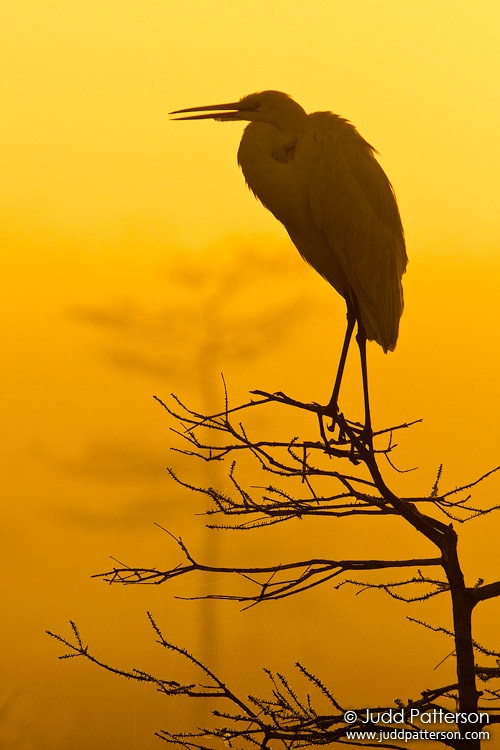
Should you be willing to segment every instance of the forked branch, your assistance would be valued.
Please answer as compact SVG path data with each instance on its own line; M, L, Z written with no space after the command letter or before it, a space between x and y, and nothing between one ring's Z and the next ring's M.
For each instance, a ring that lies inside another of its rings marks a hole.
M237 576L249 583L252 591L248 594L229 594L214 593L196 597L177 597L187 599L223 599L237 601L249 606L262 602L281 599L299 593L330 581L347 572L375 571L413 567L437 566L441 565L441 558L427 558L403 560L351 560L311 559L268 566L227 566L209 565L198 562L181 539L163 529L177 544L185 556L186 562L165 570L132 566L115 567L110 571L92 576L103 578L107 583L136 584L162 584L184 575L195 573L214 573ZM421 578L419 582L427 581L435 587L434 595L446 588L446 583ZM390 593L395 584L377 585L373 583L374 587L386 588ZM367 587L371 584L357 584Z

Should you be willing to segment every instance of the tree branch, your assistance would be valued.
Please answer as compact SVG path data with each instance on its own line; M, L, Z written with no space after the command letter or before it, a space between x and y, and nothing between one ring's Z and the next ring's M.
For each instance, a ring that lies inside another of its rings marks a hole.
M228 566L208 565L196 561L181 538L160 527L176 542L186 557L187 562L166 570L129 566L116 567L109 571L92 576L113 584L119 583L127 585L136 584L161 584L178 577L196 572L205 573L233 574L242 577L258 589L257 593L248 595L240 594L233 595L217 594L210 594L194 597L176 597L190 599L224 599L253 604L265 601L276 600L299 593L324 583L348 571L361 571L391 569L411 567L438 566L442 563L440 558L423 558L404 560L335 560L318 558L266 566ZM431 582L431 579L419 578L418 582ZM387 590L398 584L386 584ZM372 585L377 588L386 588L382 585ZM291 577L287 577L290 572L295 574ZM367 587L371 584L357 584ZM446 584L440 582L441 587Z

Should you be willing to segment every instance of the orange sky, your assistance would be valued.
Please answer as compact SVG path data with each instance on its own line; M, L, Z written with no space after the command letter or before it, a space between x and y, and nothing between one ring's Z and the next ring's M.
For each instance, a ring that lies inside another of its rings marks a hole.
M242 124L169 122L169 110L233 99L263 88L276 88L292 94L307 110L330 109L352 120L377 150L396 190L406 231L410 263L405 282L406 305L397 352L386 357L376 345L369 346L374 420L380 425L423 417L424 423L399 439L398 465L420 470L390 479L405 494L429 491L441 461L447 487L468 481L498 463L498 298L500 287L499 158L500 10L497 2L313 2L191 3L183 8L160 2L39 2L21 0L2 10L0 53L2 68L2 265L4 509L2 599L7 613L1 621L5 658L0 676L1 746L15 749L154 748L153 731L168 724L163 703L145 691L100 674L85 664L56 662L57 646L42 635L45 628L62 631L72 617L103 656L129 667L157 660L143 613L149 608L170 624L172 639L191 647L205 648L201 617L195 606L171 602L168 590L109 589L88 577L110 566L109 555L131 562L156 564L171 551L152 524L156 521L189 538L203 551L208 543L183 496L173 489L163 468L173 462L168 420L151 397L176 393L208 410L220 408L220 371L224 372L235 402L256 386L320 401L328 396L344 325L343 301L301 261L282 228L249 194L235 161ZM320 646L326 619L361 635L367 607L379 623L363 643L374 672L380 664L373 652L379 627L399 628L402 645L415 637L402 609L342 591L335 603L311 597L254 615L218 607L215 623L225 646L219 665L237 680L249 632L266 630L261 664L285 671L303 654L312 670L321 648L307 650L312 628ZM462 544L468 581L500 575L496 549L499 522L493 517L469 525ZM399 652L393 655L393 681L380 682L380 701L422 687L449 644L427 638L422 662L402 664ZM342 672L355 656L354 641L330 646L328 662ZM347 371L355 382L343 392L345 410L360 410L354 360ZM283 527L275 548L292 560L298 537ZM480 637L492 637L496 605L488 604L479 619ZM353 677L343 677L344 703L365 692ZM278 623L292 619L298 624L283 643ZM498 480L492 479L477 497L498 497ZM345 555L358 532L350 527L341 543ZM216 541L230 557L234 541ZM321 613L310 627L309 610ZM251 676L258 684L260 660ZM265 549L267 536L252 543Z

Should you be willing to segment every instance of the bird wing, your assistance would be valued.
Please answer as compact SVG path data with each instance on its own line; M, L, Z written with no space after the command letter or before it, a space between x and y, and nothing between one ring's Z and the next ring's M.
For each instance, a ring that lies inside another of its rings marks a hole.
M392 186L374 156L374 149L364 140L350 123L331 113L316 113L309 116L310 126L304 135L296 155L296 165L308 195L313 222L326 240L330 251L345 276L349 294L353 295L368 338L377 341L386 351L395 347L403 304L401 279L406 267L407 259L402 225Z

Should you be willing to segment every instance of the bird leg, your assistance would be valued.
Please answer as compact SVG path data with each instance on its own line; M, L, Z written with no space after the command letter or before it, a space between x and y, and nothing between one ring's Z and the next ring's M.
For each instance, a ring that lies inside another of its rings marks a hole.
M365 418L364 428L361 432L360 437L367 446L371 448L372 440L372 434L370 408L369 402L368 377L366 351L366 333L362 323L358 318L358 328L356 336L356 340L359 348L360 355L363 390Z
M331 417L333 421L330 430L334 430L338 411L338 400L346 359L356 319L355 310L348 303L347 312L347 325L341 354L332 395L328 404L324 408L323 415Z
M363 389L365 424L359 435L360 440L370 448L372 441L372 434L368 387L368 379L366 349L366 333L357 311L355 303L348 299L347 304L347 325L341 354L332 395L328 404L322 411L320 418L320 429L324 437L324 430L321 416L328 416L332 418L332 423L328 429L333 432L337 423L341 427L338 418L339 411L338 404L338 399L348 351L355 323L357 322L357 329L356 340L359 348ZM342 429L338 440L342 443L345 439Z

